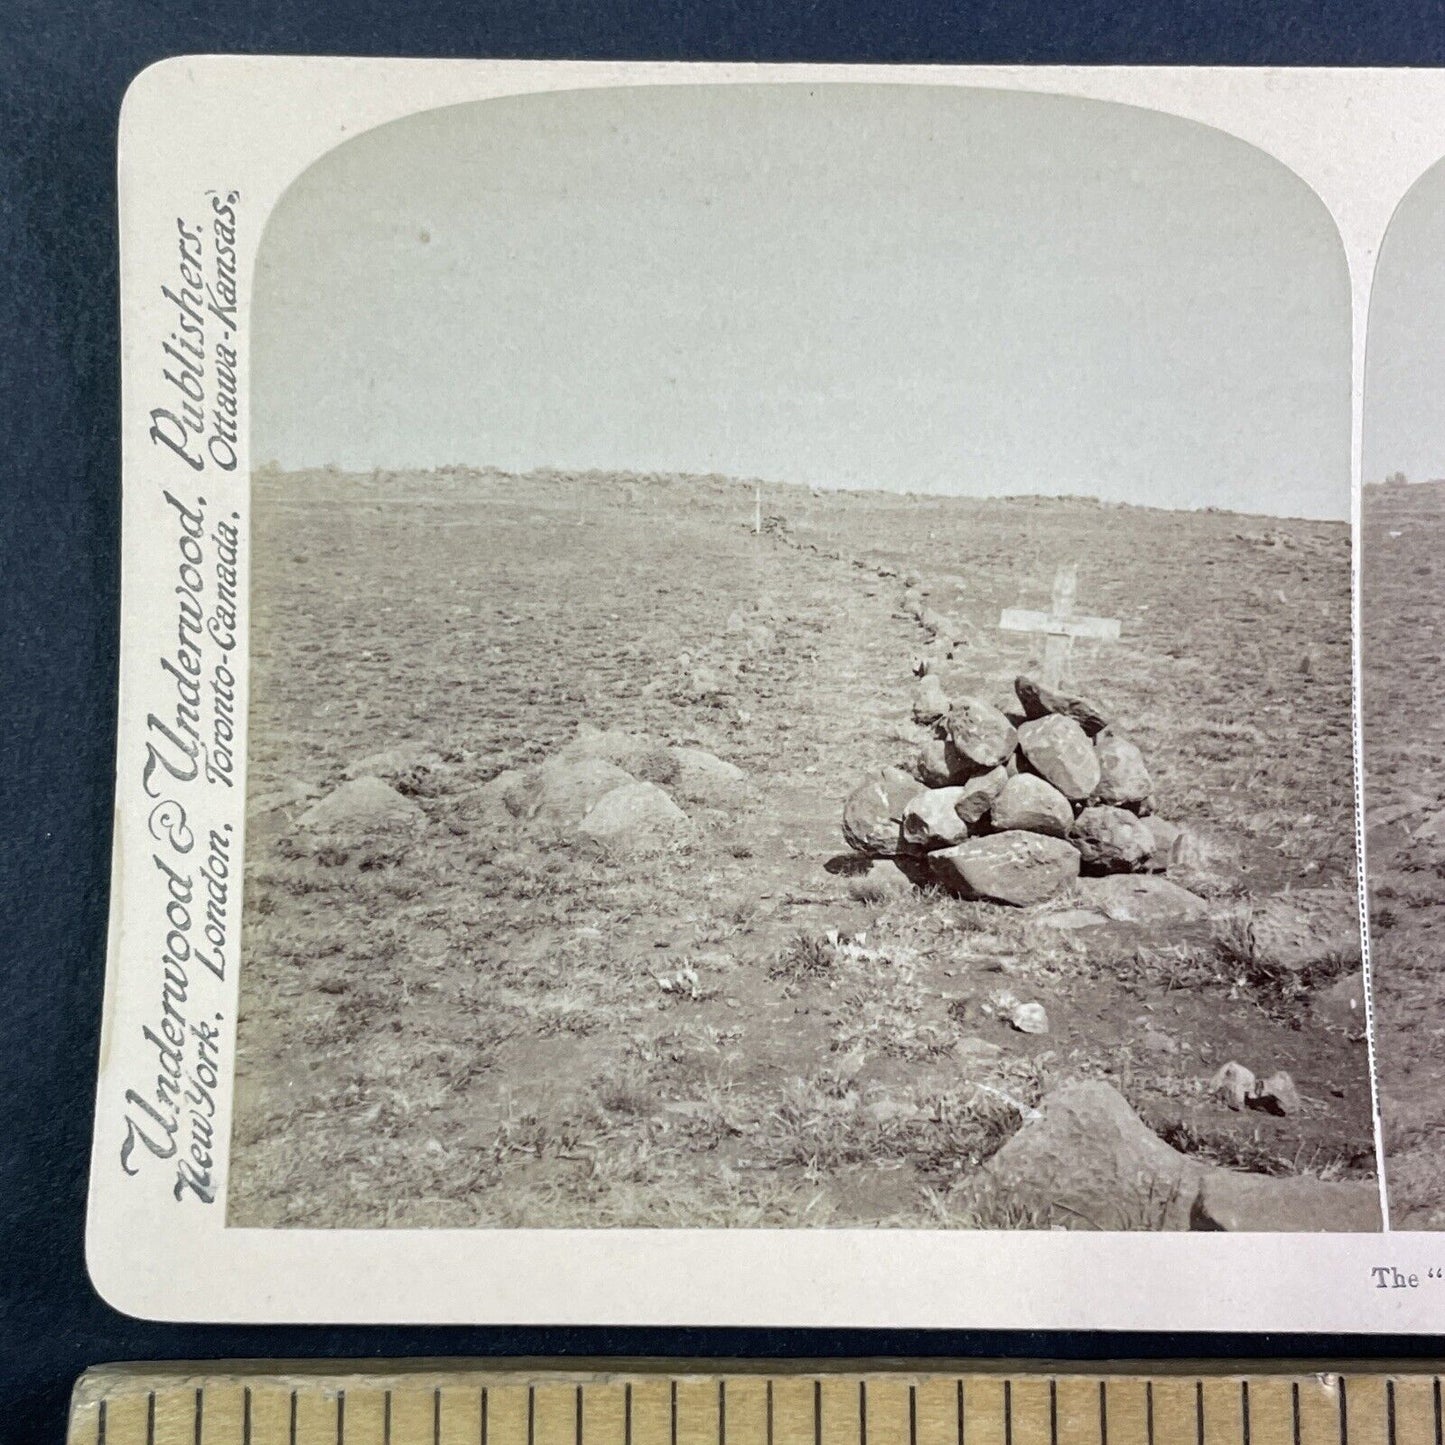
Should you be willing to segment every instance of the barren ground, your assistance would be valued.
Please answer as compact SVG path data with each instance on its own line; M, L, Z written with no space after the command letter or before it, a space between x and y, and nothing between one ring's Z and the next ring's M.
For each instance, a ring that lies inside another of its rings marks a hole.
M1445 1035L1445 987L1438 962L1445 937L1445 716L1440 701L1445 659L1439 610L1445 581L1445 482L1394 487L1367 486L1363 498L1362 660L1364 677L1364 755L1374 1003L1392 1223L1398 1227L1445 1228L1445 1070L1441 1064L1441 1042Z
M752 535L752 486L713 479L263 472L256 479L246 911L230 1222L322 1227L611 1224L1026 1225L1052 1221L983 1212L969 1202L968 1180L1013 1124L977 1104L979 1082L1030 1105L1057 1082L1106 1077L1175 1145L1240 1169L1350 1177L1372 1171L1368 1086L1361 1038L1314 1022L1307 989L1242 956L1228 928L1206 924L1158 939L1101 927L1069 933L1041 927L1037 914L882 887L839 864L841 802L862 772L913 754L909 663L921 640L892 573L917 572L939 609L972 625L955 668L998 697L1031 658L1031 639L994 629L1001 606L1046 606L1056 565L1078 561L1080 610L1120 618L1123 640L1076 650L1076 683L1108 703L1151 763L1159 811L1208 837L1220 866L1191 885L1219 900L1348 878L1353 868L1348 529L1343 525L1102 506L1082 500L940 500L767 488L765 510L787 519L788 536ZM584 722L705 748L746 769L752 781L735 805L693 809L697 841L660 859L626 862L558 838L476 826L467 799L498 771L544 759ZM403 745L442 756L395 779L429 817L419 843L322 849L293 824L360 757ZM1231 1112L1207 1097L1207 1078L1227 1059L1293 1074L1306 1108L1291 1118ZM987 1013L988 995L1002 987L1047 1006L1052 1031L1026 1037ZM722 678L721 692L698 701L687 680L700 665ZM1147 1228L1158 1221L1123 1217L1072 1223Z

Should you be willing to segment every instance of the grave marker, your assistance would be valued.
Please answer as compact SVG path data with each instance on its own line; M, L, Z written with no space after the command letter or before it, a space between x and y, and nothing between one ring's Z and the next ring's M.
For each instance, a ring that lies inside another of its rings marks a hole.
M1002 610L999 625L1001 630L1045 635L1042 681L1050 689L1060 688L1068 677L1070 656L1073 640L1077 637L1116 641L1120 635L1120 624L1117 619L1074 615L1074 605L1077 582L1077 566L1072 564L1058 568L1054 579L1051 609L1047 612L1015 608Z

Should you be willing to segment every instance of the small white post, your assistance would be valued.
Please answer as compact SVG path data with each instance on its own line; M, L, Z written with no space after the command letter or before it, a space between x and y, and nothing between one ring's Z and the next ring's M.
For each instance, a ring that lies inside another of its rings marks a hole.
M1057 690L1070 675L1070 657L1073 638L1068 633L1050 632L1045 639L1042 676L1045 687ZM1073 614L1077 580L1077 566L1070 564L1059 568L1054 579L1051 612L1055 623L1066 624Z

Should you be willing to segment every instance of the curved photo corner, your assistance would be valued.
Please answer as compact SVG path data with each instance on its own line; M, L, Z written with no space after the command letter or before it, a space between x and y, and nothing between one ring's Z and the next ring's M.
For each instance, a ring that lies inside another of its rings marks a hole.
M1350 288L1340 237L1318 196L1270 156L1210 128L1133 107L1026 93L875 85L726 85L578 91L453 106L382 125L327 154L293 183L269 218L257 262L252 318L252 574L246 876L229 1224L249 1228L645 1226L1307 1231L1379 1228L1354 874L1350 600Z
M1400 202L1382 244L1372 289L1365 371L1361 553L1362 743L1374 1023L1386 1173L1393 1229L1426 1230L1445 1228L1441 1186L1445 1179L1445 1074L1438 1060L1443 999L1438 964L1441 928L1445 925L1445 771L1440 762L1438 696L1444 658L1436 631L1445 576L1445 430L1439 398L1445 371L1445 286L1438 262L1445 239L1445 162L1427 171Z

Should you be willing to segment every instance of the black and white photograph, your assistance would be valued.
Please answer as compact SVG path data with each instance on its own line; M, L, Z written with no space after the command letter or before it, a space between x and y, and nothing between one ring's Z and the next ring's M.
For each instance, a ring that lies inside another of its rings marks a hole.
M235 1229L860 1228L1039 1231L1363 1232L1380 1228L1360 945L1351 718L1351 285L1330 211L1288 167L1221 130L1130 105L984 88L800 83L597 87L426 109L342 140L295 179L265 221L251 296L249 692L235 1092L225 1221Z
M1393 1227L1410 1230L1445 1229L1445 1073L1439 1044L1445 1029L1445 997L1438 952L1445 923L1445 724L1438 701L1445 668L1439 633L1445 576L1445 423L1440 404L1444 356L1445 291L1438 262L1445 235L1445 168L1437 164L1405 196L1386 233L1372 295L1367 357L1363 438L1361 640L1363 755L1374 1011L1382 1130Z
M357 1323L1406 1332L1437 1327L1441 1091L1431 956L1444 794L1434 756L1434 578L1445 471L1436 397L1445 207L1445 73L1161 67L963 67L194 56L151 67L128 90L119 133L123 552L112 881L86 1248L96 1291L141 1318ZM184 173L161 142L191 117Z

